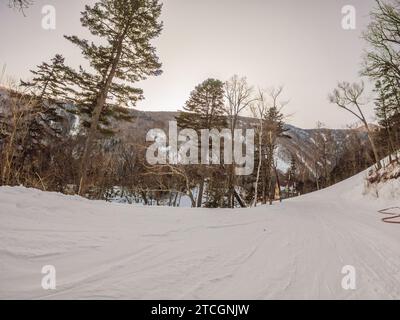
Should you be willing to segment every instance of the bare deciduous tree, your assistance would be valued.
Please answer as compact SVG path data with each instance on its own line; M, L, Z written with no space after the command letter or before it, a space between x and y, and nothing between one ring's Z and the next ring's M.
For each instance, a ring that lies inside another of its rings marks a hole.
M29 6L33 4L33 1L31 0L9 0L9 7L14 8L24 13L24 10L28 8Z
M263 137L264 123L266 115L267 107L265 99L265 93L259 89L256 103L252 104L250 107L252 114L258 121L256 129L258 137L258 161L256 177L255 185L254 198L253 206L256 207L258 200L258 187L262 165L263 155L262 148L263 150Z
M400 53L399 49L400 43L400 1L396 0L385 3L379 0L376 0L377 7L371 13L371 22L363 36L370 46L365 57L363 74L372 78L378 79L385 75L391 77L399 87L400 83Z
M245 77L240 77L237 75L235 75L231 78L225 82L225 96L227 103L225 112L228 119L229 128L231 131L231 135L233 139L234 135L234 131L237 127L239 118L242 113L248 108L254 100L253 95L253 88L249 86ZM234 206L235 190L235 173L234 168L235 164L233 159L232 165L229 165L228 179L228 183L227 187L228 191L228 199L230 207L233 208Z
M341 108L349 112L354 115L357 119L361 121L365 128L366 129L369 141L373 150L375 160L379 169L381 167L380 160L373 136L373 133L367 120L366 119L362 108L366 103L362 101L362 96L364 92L364 83L356 83L340 82L337 87L334 89L333 93L329 95L329 101L335 104Z
M282 86L277 88L271 88L266 91L259 90L257 99L250 108L254 117L259 120L256 127L258 142L258 162L255 186L255 196L253 205L255 206L258 200L258 186L261 180L263 203L266 203L268 198L272 202L273 185L272 182L273 175L280 191L280 186L278 172L275 157L275 153L277 145L277 138L284 137L283 118L281 111L288 102L280 100L283 90Z

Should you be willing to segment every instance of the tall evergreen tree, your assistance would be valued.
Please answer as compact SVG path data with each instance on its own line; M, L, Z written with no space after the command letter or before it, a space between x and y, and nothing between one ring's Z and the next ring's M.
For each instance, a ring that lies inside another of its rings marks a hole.
M189 98L184 107L184 111L180 113L176 119L180 128L192 128L199 132L202 129L222 128L226 124L226 120L224 116L224 90L223 88L224 84L220 80L212 79L210 78L198 85L191 93Z
M176 117L179 128L190 128L196 130L200 135L200 130L205 129L220 129L226 125L226 119L224 116L224 84L219 80L209 78L197 86L191 93L189 98L184 107L184 111L182 112ZM199 179L199 188L196 207L201 207L203 201L204 183L207 178L211 179L215 170L211 170L206 171L200 168L197 168L197 175ZM215 183L209 183L207 192L210 193L208 198L217 203L219 200L217 195L224 195L217 189L219 185Z
M48 144L56 142L63 130L62 123L64 119L63 115L61 111L63 104L62 99L66 97L68 90L66 85L67 81L66 69L64 65L64 58L60 55L56 55L51 61L51 63L44 62L31 72L34 76L32 80L27 82L21 80L21 87L27 90L27 93L32 97L30 105L23 117L27 127L27 132L23 148L25 156L33 156L34 153L45 152Z
M55 102L67 97L68 88L66 84L68 78L67 69L64 63L65 59L62 55L56 54L54 58L51 59L51 63L43 62L41 65L37 66L37 70L30 70L34 77L31 81L21 81L21 87L28 89L29 93L34 95L36 99L41 101L48 100Z
M144 79L148 76L161 74L161 65L150 41L159 35L162 29L162 23L158 21L162 6L158 0L100 0L92 6L86 6L81 18L82 25L88 28L91 34L101 39L98 44L75 36L65 36L69 40L80 48L85 59L89 62L91 67L90 71L85 70L81 67L75 77L75 84L77 88L77 94L74 99L77 104L90 115L87 121L90 125L87 134L86 141L81 161L79 194L85 193L86 187L86 181L89 162L95 140L102 120L106 123L109 116L117 114L123 117L122 107L133 107L137 101L143 98L141 89L135 88L130 84Z

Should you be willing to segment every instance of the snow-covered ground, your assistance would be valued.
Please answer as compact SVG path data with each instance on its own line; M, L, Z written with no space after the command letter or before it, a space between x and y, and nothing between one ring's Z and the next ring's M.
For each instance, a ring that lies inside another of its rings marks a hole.
M317 298L349 299L366 298L400 298L400 225L383 223L377 210L400 205L399 201L378 199L364 192L365 172L333 187L274 205L249 209L225 210L143 207L94 201L53 193L47 193L31 189L0 187L0 298L57 299L73 298L114 299L214 299ZM57 290L45 291L41 286L43 265L53 265L56 269ZM342 289L342 268L346 265L354 266L356 273L356 290Z

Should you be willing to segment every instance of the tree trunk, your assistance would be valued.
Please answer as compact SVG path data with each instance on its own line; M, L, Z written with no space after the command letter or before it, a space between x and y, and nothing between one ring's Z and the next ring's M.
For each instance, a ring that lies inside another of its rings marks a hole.
M199 186L199 188L197 198L197 207L201 208L202 207L204 187L204 180L202 180Z
M118 63L119 63L122 53L123 41L128 28L128 26L126 26L124 31L121 35L117 44L116 49L116 55L111 62L111 69L102 88L99 93L94 110L92 115L90 129L86 141L82 158L81 163L79 190L77 194L82 195L86 192L86 186L87 172L89 164L89 158L91 154L93 147L94 140L96 135L99 122L101 114L105 105L108 93L116 72Z
M276 179L276 180L278 187L279 199L281 203L282 201L281 187L278 173L276 166L274 164L274 168Z
M371 131L367 122L365 122L365 126L367 130L367 133L369 141L373 150L374 156L376 163L378 169L381 169L382 167L379 156L374 140L372 136L372 131Z
M241 207L241 208L245 208L247 207L243 200L237 192L238 191L234 190L234 196L238 202Z
M255 186L255 191L254 202L253 206L255 207L257 206L258 196L258 186L260 175L261 168L262 162L262 123L261 121L261 126L259 136L259 158L257 172Z
M177 205L177 201L179 193L177 192L176 191L175 196L173 203L173 206L176 207Z
M193 194L189 189L188 194L188 195L191 201L191 205L193 209L194 208L196 207L196 202L193 196Z
M148 199L146 193L143 191L141 191L142 198L144 202L145 205L148 205Z

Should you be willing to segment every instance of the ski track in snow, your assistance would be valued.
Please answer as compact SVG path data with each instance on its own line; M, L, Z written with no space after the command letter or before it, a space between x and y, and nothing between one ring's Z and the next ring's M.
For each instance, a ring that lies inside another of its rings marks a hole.
M251 209L191 209L160 207L142 207L94 201L31 189L0 187L0 298L45 299L269 299L400 299L400 225L383 223L378 210L399 204L394 201L372 199L362 195L364 173L352 178L330 188L269 206L262 206ZM57 274L57 290L46 291L41 288L41 268L45 265L55 265ZM344 275L340 272L346 264L356 268L356 290L345 290L340 286Z

